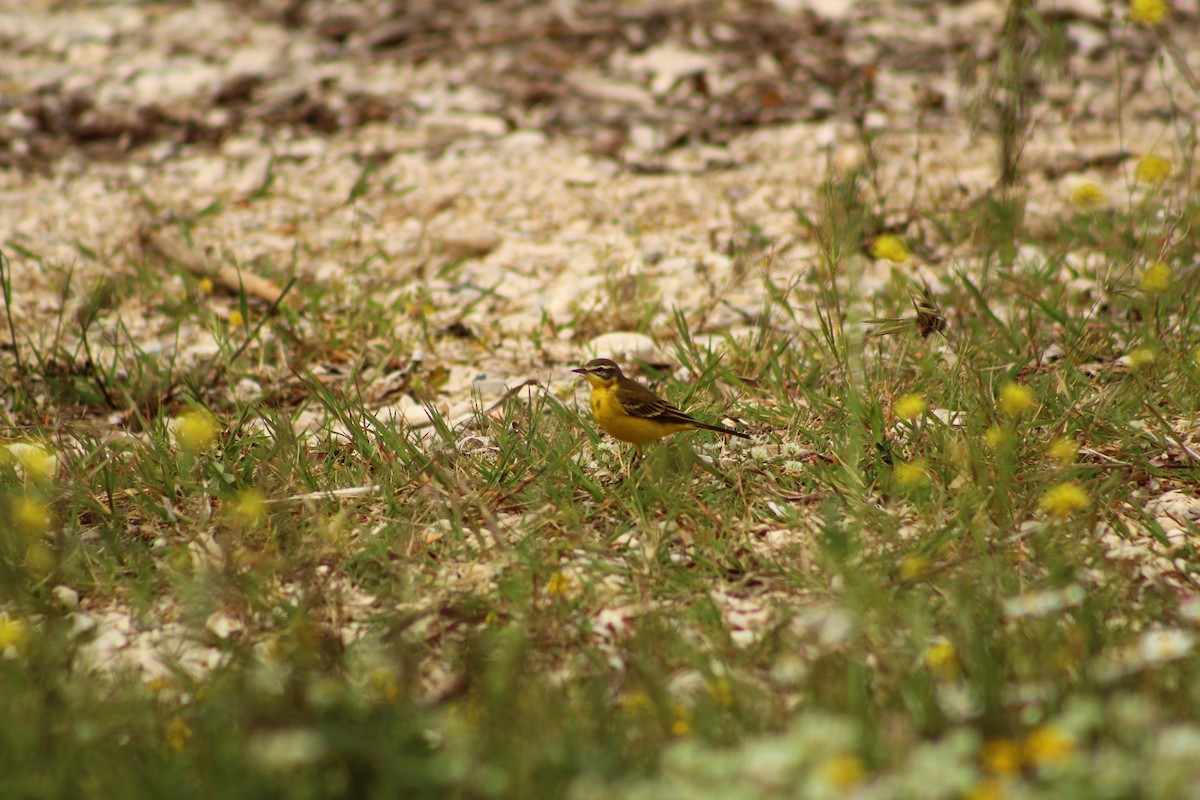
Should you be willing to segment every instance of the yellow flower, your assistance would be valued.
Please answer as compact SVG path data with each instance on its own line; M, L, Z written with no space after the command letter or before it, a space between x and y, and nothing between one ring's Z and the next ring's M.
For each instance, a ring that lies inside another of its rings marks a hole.
M1004 416L1016 419L1033 408L1035 404L1034 394L1025 386L1012 382L1007 382L1000 387L999 396L999 409Z
M52 525L52 516L48 505L35 497L23 496L14 501L11 512L13 526L19 534L29 538L40 536L48 533Z
M552 574L546 585L546 590L549 595L554 596L566 596L572 592L573 588L573 580L563 572L559 571Z
M842 790L849 790L861 784L865 778L866 770L861 758L857 755L852 753L842 753L833 756L826 760L820 767L820 774L827 784Z
M1006 793L1002 784L994 779L987 779L979 782L967 789L963 796L964 800L1004 800Z
M1168 264L1161 261L1155 261L1146 267L1140 281L1140 288L1147 293L1156 293L1164 291L1169 286L1172 276L1172 271Z
M199 279L198 288L201 293L210 294L214 289L213 281L207 277Z
M40 481L49 481L54 478L58 467L58 459L54 452L39 444L30 442L15 442L0 448L0 464L14 462L20 476L27 480Z
M1145 346L1135 348L1128 353L1128 361L1131 369L1139 369L1149 365L1155 361L1157 356L1153 348Z
M1164 22L1170 11L1170 3L1166 0L1130 0L1129 17L1135 23L1148 26L1159 26Z
M239 492L235 497L230 508L230 513L234 522L244 528L249 529L261 525L267 515L267 504L265 496L259 491L254 489L246 489Z
M640 713L648 711L653 708L653 704L649 696L644 691L633 691L623 696L621 700L621 706L626 712L633 713Z
M900 396L894 403L893 410L897 417L911 422L923 415L927 409L928 405L923 395L918 393L911 393Z
M193 731L184 719L180 716L175 716L170 720L164 733L164 739L169 749L175 752L181 752L186 746L192 735Z
M1078 443L1068 436L1060 436L1051 442L1046 451L1048 456L1064 465L1068 465L1074 462L1079 449Z
M1073 482L1067 482L1053 487L1046 491L1039 502L1039 508L1050 516L1060 520L1065 519L1074 513L1087 508L1089 504L1088 494L1077 484Z
M1052 725L1046 725L1034 730L1027 738L1024 744L1024 750L1025 758L1034 765L1041 766L1059 764L1067 761L1074 755L1075 747L1075 740L1065 732Z
M925 654L925 664L933 672L943 678L951 678L956 675L958 666L956 649L953 643L943 638L939 638L931 644Z
M215 441L217 432L215 421L211 415L204 411L198 410L191 410L186 412L176 421L175 430L177 441L180 447L186 451L195 454L208 449Z
M388 668L378 668L369 673L369 683L371 691L375 696L387 701L394 701L400 695L400 684L395 671Z
M42 544L34 543L29 546L24 555L24 563L30 572L40 577L47 575L58 566L58 560L54 551Z
M984 440L988 447L994 450L998 450L1011 444L1011 436L1008 430L998 425L993 425L987 429L984 435Z
M901 560L900 571L901 577L905 580L915 580L925 575L928 571L931 565L930 560L925 556L918 554L909 554Z
M734 696L732 684L728 678L718 678L708 683L707 688L714 701L719 705L726 708L731 707L733 703Z
M23 619L16 617L10 617L7 612L0 612L0 653L11 647L18 651L23 648L29 638L30 633L28 624Z
M897 482L903 487L912 488L922 485L927 481L927 470L924 460L917 459L913 461L897 463L894 468L894 475Z
M1168 159L1152 154L1147 154L1140 159L1135 169L1135 180L1144 183L1161 183L1171 176L1173 165Z
M677 703L674 707L674 717L671 727L671 733L676 737L681 738L686 737L691 735L693 730L690 721L692 714L690 709Z
M870 247L870 254L877 259L885 259L894 263L902 263L911 257L911 253L904 241L900 238L891 234L883 234L876 238Z
M984 768L989 774L1000 776L1010 776L1019 773L1022 767L1022 754L1021 749L1015 741L1005 738L986 741L981 749L981 757Z
M228 320L231 327L239 328L244 326L245 322L244 316L242 314L239 310L233 310L229 313Z
M1088 181L1077 185L1069 191L1069 200L1075 207L1081 210L1093 210L1105 204L1108 199L1106 191L1098 183Z

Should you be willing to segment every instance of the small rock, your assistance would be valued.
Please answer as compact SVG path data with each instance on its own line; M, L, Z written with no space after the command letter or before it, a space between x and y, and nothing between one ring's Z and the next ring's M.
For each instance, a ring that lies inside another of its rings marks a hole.
M547 143L547 136L540 131L533 129L520 129L513 132L505 137L501 143L504 148L516 152L531 152L539 150L545 147Z
M245 402L255 399L261 396L263 392L263 387L257 382L248 378L244 378L238 381L234 389L234 395L237 400Z
M433 419L430 409L425 405L405 395L395 404L381 408L376 412L376 416L382 423L392 425L402 424L404 427L415 428L430 426ZM446 416L447 410L444 403L433 405L432 412Z
M446 113L433 113L421 118L420 125L432 140L440 141L451 140L468 136L501 137L508 133L507 123L500 117L488 114Z
M478 394L481 399L485 401L498 398L507 390L507 385L504 379L498 378L481 378L472 382L471 387L473 392Z
M207 630L220 639L225 640L236 634L241 634L245 629L244 624L223 612L214 612L206 621L206 626Z
M454 230L447 232L442 239L442 249L445 256L455 260L471 258L480 258L492 252L501 244L502 238L496 233L492 231L473 229Z
M621 363L639 360L651 363L663 363L665 359L660 349L653 339L646 335L634 332L610 332L596 337L583 348L590 358L608 358Z
M73 609L78 607L79 603L79 595L77 591L72 588L65 585L59 585L52 590L52 594L58 603L67 608Z
M649 49L639 56L629 59L629 67L634 71L652 75L650 89L653 94L662 96L667 93L683 78L701 74L712 69L715 63L712 58L697 51L686 49L672 43L667 43Z

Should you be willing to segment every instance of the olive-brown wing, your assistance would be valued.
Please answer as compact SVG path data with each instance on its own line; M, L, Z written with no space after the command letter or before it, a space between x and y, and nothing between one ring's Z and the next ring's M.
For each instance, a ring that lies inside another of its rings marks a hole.
M616 393L622 407L630 416L657 421L665 424L698 425L698 421L671 404L653 394L650 390L631 380L624 380L617 386Z

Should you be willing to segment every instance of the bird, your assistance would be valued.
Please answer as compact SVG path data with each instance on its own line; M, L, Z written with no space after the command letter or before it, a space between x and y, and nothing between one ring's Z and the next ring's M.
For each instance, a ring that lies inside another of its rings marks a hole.
M701 422L654 394L651 390L624 375L620 367L611 359L597 358L571 371L584 375L591 385L590 406L595 420L604 431L617 440L633 444L640 456L641 448L671 434L688 430L702 429L747 439L752 438L744 433L721 426Z

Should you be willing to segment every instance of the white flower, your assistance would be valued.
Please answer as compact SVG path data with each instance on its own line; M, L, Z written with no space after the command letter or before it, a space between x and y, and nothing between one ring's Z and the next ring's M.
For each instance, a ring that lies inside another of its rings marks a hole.
M325 741L317 731L308 729L286 729L258 734L249 743L248 753L251 763L267 770L278 771L290 770L312 762L322 756L326 749Z
M1143 663L1148 665L1176 660L1185 656L1194 648L1195 638L1191 632L1177 629L1166 629L1147 632L1143 634L1138 646L1138 651Z
M1087 597L1084 588L1078 584L1071 584L1060 589L1028 592L1005 600L1003 604L1005 615L1012 620L1024 617L1042 617L1080 604Z

